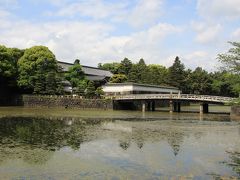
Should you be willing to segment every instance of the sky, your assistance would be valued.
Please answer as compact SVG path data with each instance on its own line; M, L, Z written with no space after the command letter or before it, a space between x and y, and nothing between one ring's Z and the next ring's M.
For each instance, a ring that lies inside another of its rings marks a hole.
M99 63L105 63L114 61L119 62L126 57L135 62L143 58L147 64L160 64L168 67L172 65L176 56L179 56L181 60L187 68L193 69L199 66L209 71L217 70L220 64L217 59L217 54L227 52L230 47L229 41L240 41L240 0L0 0L0 44L10 47L15 47L23 49L38 45L43 45L48 47L56 56L58 61L72 62L76 59L80 59L82 65L95 66Z

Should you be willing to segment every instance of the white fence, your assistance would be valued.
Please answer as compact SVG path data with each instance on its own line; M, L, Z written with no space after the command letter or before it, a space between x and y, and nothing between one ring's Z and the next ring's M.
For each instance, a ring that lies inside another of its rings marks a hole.
M138 100L157 99L178 100L182 100L199 101L203 101L221 103L227 103L234 100L236 98L217 96L203 95L185 94L134 94L132 95L118 95L109 97L107 98L111 98L115 100Z

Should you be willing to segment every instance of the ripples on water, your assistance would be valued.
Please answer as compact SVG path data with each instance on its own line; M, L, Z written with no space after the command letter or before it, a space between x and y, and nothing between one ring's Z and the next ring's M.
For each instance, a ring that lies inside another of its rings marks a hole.
M165 114L156 116L152 115L131 115L127 116L125 112L124 115L112 118L102 115L98 118L89 116L77 117L52 117L16 116L14 117L8 116L0 118L0 179L87 179L147 179L178 178L203 179L236 178L240 177L240 126L239 122L231 121L228 116L205 116L199 118L197 114L191 115L171 115Z

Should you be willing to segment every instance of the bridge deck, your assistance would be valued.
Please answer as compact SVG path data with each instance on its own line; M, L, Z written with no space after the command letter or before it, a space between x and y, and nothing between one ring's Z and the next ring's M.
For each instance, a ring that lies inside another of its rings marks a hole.
M111 96L112 99L117 100L156 100L183 100L194 101L203 102L222 103L227 103L234 100L236 98L217 96L203 95L185 94L134 94L130 95L123 95Z

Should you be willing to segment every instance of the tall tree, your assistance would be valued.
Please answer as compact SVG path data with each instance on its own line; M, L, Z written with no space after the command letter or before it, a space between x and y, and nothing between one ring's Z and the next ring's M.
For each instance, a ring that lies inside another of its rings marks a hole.
M236 96L236 95L233 89L233 84L235 85L232 80L234 80L234 78L231 78L232 75L226 71L221 71L223 72L218 71L210 74L212 80L211 87L211 93L215 95L224 96Z
M169 68L168 84L170 85L178 88L184 92L185 90L185 68L184 64L182 64L178 56L175 59L175 60L172 66L170 67Z
M18 85L22 88L27 89L33 92L40 94L45 94L46 92L46 83L47 85L46 78L49 72L55 73L54 74L54 81L59 70L58 69L57 62L55 56L47 47L43 46L35 46L33 47L25 50L24 55L19 59L18 64L19 75L18 80ZM48 85L48 88L50 88L50 85ZM52 89L56 87L51 87Z
M69 68L68 72L66 72L65 77L71 84L73 88L77 87L80 83L81 81L85 80L85 75L82 69L82 66L80 65L78 60L76 60L74 64L74 65Z
M88 84L87 80L81 80L78 84L78 86L76 88L76 92L75 93L81 96L85 96L85 92Z
M192 93L197 94L211 94L211 87L212 81L208 73L200 67L197 67L192 73L190 77L191 77L191 81L190 81Z
M119 66L118 71L119 74L125 74L127 77L132 67L132 63L131 60L127 59L129 58L124 58L124 60L122 60Z
M231 74L228 75L232 78L229 79L232 85L233 91L236 95L237 93L240 98L240 42L229 42L233 47L229 49L229 50L227 53L223 54L219 54L218 56L218 60L223 63L225 69Z
M228 52L224 54L219 54L218 56L218 60L223 63L225 69L226 69L231 72L235 73L240 74L240 42L228 42L233 46L235 47L230 48Z
M167 84L167 80L166 78L168 75L168 71L166 67L159 65L153 64L151 64L147 66L148 70L148 73L146 77L146 80L148 84L159 85L165 85Z
M110 82L113 83L122 83L127 81L127 76L124 74L115 74L110 78Z
M93 82L91 81L89 81L87 85L86 91L85 94L87 98L92 98L96 95L95 92L95 87Z
M8 89L10 87L16 88L16 79L18 70L17 69L17 65L18 59L22 56L24 51L16 48L9 48L0 45L0 82L1 86L3 86Z
M105 70L110 71L114 74L117 74L119 71L120 63L114 62L112 63L98 64L98 68Z
M146 64L145 63L144 59L140 59L138 63L133 65L132 66L132 67L129 73L129 81L137 83L148 83L147 79L148 69Z

